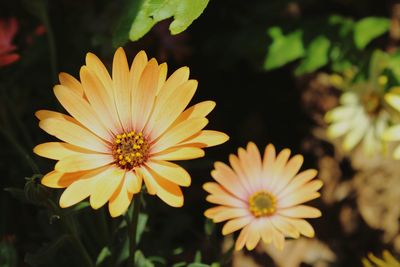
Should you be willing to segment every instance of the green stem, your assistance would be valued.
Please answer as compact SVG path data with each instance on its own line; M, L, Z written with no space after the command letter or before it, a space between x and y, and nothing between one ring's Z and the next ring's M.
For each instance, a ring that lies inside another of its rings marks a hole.
M136 237L138 221L141 205L141 201L142 193L140 192L134 201L133 212L133 214L129 221L128 227L129 237L129 250L128 267L135 267L135 265L134 258L137 246L136 245Z
M22 145L16 140L14 136L7 131L3 129L0 129L0 131L10 143L14 146L17 151L26 161L31 168L33 172L33 173L38 174L40 173L39 167L37 165L34 161L30 156L28 152L24 149Z
M90 256L82 242L79 237L78 230L77 232L75 220L70 216L72 215L65 215L67 216L62 216L61 221L63 226L65 230L69 233L71 240L76 247L76 248L80 253L83 259L85 264L83 265L86 267L95 267L95 266ZM55 214L62 214L62 213L57 205L51 200L47 201Z

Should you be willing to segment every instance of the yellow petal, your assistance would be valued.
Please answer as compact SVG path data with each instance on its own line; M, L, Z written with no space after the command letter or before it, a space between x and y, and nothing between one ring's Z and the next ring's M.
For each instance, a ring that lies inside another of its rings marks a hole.
M273 229L272 229L273 227L269 219L265 218L260 218L260 231L261 237L264 243L268 244L272 242Z
M85 93L88 99L90 104L93 108L99 118L105 126L115 134L121 132L122 128L118 115L115 104L113 93L111 89L106 89L99 78L87 67L83 66L80 71L80 76Z
M132 91L131 107L132 123L133 129L137 131L142 131L145 125L152 110L154 104L157 88L159 72L157 61L155 59L151 59L148 63L144 69L139 81L138 85L136 89Z
M389 128L384 132L382 136L383 140L388 141L399 141L400 139L400 125L395 125Z
M228 206L232 207L247 208L247 203L244 201L235 197L232 195L218 184L213 182L208 182L203 185L203 189L210 193L211 195L206 196L206 200L212 203L222 205Z
M82 86L80 82L68 73L61 72L59 75L59 79L61 84L62 85L69 88L79 96L83 97L84 95L84 91Z
M173 161L178 160L186 160L200 158L204 156L205 154L204 150L200 148L194 147L174 147L167 149L150 156L152 159L161 160Z
M117 217L125 213L129 206L132 200L132 194L128 192L124 182L122 182L112 196L109 201L108 208L109 206L110 215L113 217Z
M146 167L144 167L136 169L136 174L142 178L145 184L148 194L153 195L155 195L157 191L157 185L153 177L149 171Z
M319 197L321 195L315 191L319 190L322 186L323 184L321 180L316 180L311 182L294 192L290 194L284 195L279 195L278 198L278 205L280 208L284 208L289 207L306 202Z
M283 234L282 234L277 230L273 227L272 228L272 242L277 249L282 251L284 247L284 243L285 239Z
M74 182L81 178L81 177L89 172L85 171L72 173L62 173L57 171L53 171L48 173L44 176L43 177L41 181L42 184L48 187L55 188L64 188L69 186Z
M345 120L347 121L341 121L330 125L327 130L327 136L332 139L338 138L339 137L343 135L351 129L352 125L351 121Z
M240 208L236 208L224 207L224 209L220 211L216 214L213 217L213 219L214 223L218 223L224 221L236 218L247 216L251 216L251 215L247 209Z
M321 211L313 207L308 206L304 205L300 205L298 206L291 207L289 208L281 209L277 212L281 215L288 216L286 217L301 218L317 218L321 216Z
M270 221L272 224L282 235L287 236L293 238L299 238L300 234L298 230L291 224L288 221L288 219L284 219L286 218L278 215L276 215L272 217L271 216Z
M95 154L96 152L75 146L67 143L57 142L48 142L46 143L40 144L38 145L33 149L34 153L40 156L56 160L60 160L61 159L70 156L90 153L94 153Z
M183 122L173 128L169 130L163 135L162 135L158 141L156 141L152 150L155 153L162 151L176 145L185 139L204 128L208 124L208 120L205 118L195 118Z
M77 95L73 92L69 90L65 87L61 85L56 85L54 88L54 92L57 98L64 108L77 120L83 125L97 135L105 140L110 140L111 136L110 132L107 129L102 123L93 109L83 98Z
M161 177L173 183L183 186L189 186L191 183L191 178L188 172L184 169L178 165L167 161L164 161L151 159L151 160L146 163L149 169L150 169L156 173Z
M233 195L243 200L243 201L247 201L248 196L249 194L245 189L241 183L240 179L238 178L236 174L229 166L224 163L220 162L215 162L214 167L216 169L211 172L211 176L227 191L231 193Z
M398 111L400 111L400 96L398 94L388 93L384 96L384 97L387 103L389 103L392 107Z
M210 219L213 219L214 217L215 216L219 213L224 211L225 209L226 211L226 207L222 206L218 206L211 208L207 209L204 213L204 216Z
M181 190L179 186L167 180L160 176L156 173L151 170L150 171L150 172L154 179L157 185L157 188L156 193L158 197L164 201L164 202L173 207L182 207L184 203L184 198Z
M394 151L393 153L393 157L396 159L400 159L400 146L397 146Z
M160 91L166 80L167 76L168 68L166 63L163 63L159 65L159 77L158 82L156 95L158 95Z
M223 235L227 235L240 229L249 224L250 224L253 219L251 216L245 216L247 217L242 217L231 220L230 220L226 223L224 225L222 229L222 233Z
M143 50L138 53L137 54L134 59L131 66L129 76L129 87L130 87L132 91L137 89L138 84L142 73L148 62L147 56L145 52Z
M100 82L103 87L107 90L109 96L113 98L112 89L112 80L108 71L104 65L101 61L95 54L91 53L87 53L86 58L86 63L88 70L89 68L91 73L92 72Z
M248 236L246 243L246 247L249 251L254 249L260 240L261 237L260 234L259 230L257 226L257 222L255 221L253 221L250 225Z
M303 235L310 238L314 237L315 233L313 228L307 221L300 219L295 219L291 218L287 220Z
M299 188L305 184L309 181L316 177L317 173L318 173L317 170L313 169L308 169L296 175L290 182L278 195L286 195L290 194L295 191Z
M172 74L166 81L159 91L157 95L159 99L168 99L170 95L174 94L176 88L177 88L188 80L189 76L189 68L187 67L181 67Z
M234 171L237 175L238 179L239 179L241 184L246 191L250 194L254 191L253 190L241 166L239 159L236 155L232 154L230 154L229 157L229 161Z
M84 179L82 180L78 180L73 183L69 186L67 188L63 193L61 196L60 201L60 207L65 208L72 206L88 197L91 192L93 185L92 186L93 181L90 179Z
M275 190L277 190L274 192L279 192L284 189L300 169L303 163L304 159L302 155L296 155L290 159L284 169L278 182L277 183Z
M217 145L224 143L229 140L229 136L224 133L216 131L210 130L203 130L198 133L181 142L180 145L196 146L200 148L216 146Z
M172 124L184 110L194 95L197 87L197 81L193 80L189 80L177 88L174 93L170 95L168 99L158 98L153 111L152 115L146 128L149 132L153 140L157 138L169 128Z
M101 207L109 200L123 180L124 175L126 171L114 166L109 166L101 173L97 176L93 183L92 192L90 198L90 204L93 209L97 209Z
M238 251L242 249L245 246L248 236L250 225L246 225L241 231L235 243L235 250Z
M65 142L94 151L105 153L109 153L109 145L103 140L89 131L74 123L67 121L56 119L51 118L40 121L39 126L41 128L48 133L52 135Z
M132 171L127 171L125 174L125 180L127 191L132 194L134 194L138 193L141 189L142 185L142 177L138 175Z
M75 123L79 125L81 125L76 119L68 115L61 113L53 111L47 110L40 110L36 112L35 111L35 115L39 120L43 120L51 118L55 119L64 120Z
M284 170L284 168L287 163L291 153L290 149L285 148L278 154L274 163L273 167L271 171L271 175L269 179L269 189L270 187L273 192L276 192L276 188L279 183L282 174Z
M205 117L215 108L216 104L214 101L204 101L194 105L187 109L182 113L179 116L173 124L174 125L176 125L183 121L188 119L201 117Z
M121 47L117 49L114 55L112 71L113 89L115 101L120 120L124 127L131 128L131 89L128 85L129 79L129 68L126 56L124 51Z
M66 173L74 172L93 169L107 165L115 161L112 155L108 154L79 154L75 155L69 156L58 161L55 166L55 170Z

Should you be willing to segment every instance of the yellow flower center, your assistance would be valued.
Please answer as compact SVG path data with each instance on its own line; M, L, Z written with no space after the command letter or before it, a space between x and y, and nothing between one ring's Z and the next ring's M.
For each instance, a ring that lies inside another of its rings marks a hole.
M375 93L368 93L370 94L366 94L363 98L363 102L365 109L369 115L373 116L378 114L381 109L381 100L379 96Z
M149 145L146 139L141 132L137 133L133 131L116 135L114 142L113 151L113 155L116 161L116 163L120 168L129 170L142 165L148 159L149 153Z
M252 213L255 217L268 216L274 214L276 210L276 199L273 195L268 192L264 191L259 192L255 193L249 197L249 208Z

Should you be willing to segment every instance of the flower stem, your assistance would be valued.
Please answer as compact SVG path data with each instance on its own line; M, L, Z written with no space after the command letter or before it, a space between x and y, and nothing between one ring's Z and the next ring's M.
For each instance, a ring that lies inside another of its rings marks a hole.
M135 259L134 259L137 246L136 241L136 237L138 221L141 205L141 201L142 193L140 192L134 201L133 205L133 213L131 217L129 219L128 229L129 237L129 250L128 267L135 267Z

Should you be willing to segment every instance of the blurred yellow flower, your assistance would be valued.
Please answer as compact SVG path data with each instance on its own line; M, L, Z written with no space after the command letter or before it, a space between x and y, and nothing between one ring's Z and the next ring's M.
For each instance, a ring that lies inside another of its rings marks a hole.
M311 169L298 173L303 163L302 155L296 155L289 160L290 150L285 148L277 156L274 146L270 144L266 147L263 160L256 145L251 142L247 145L247 149L239 148L238 156L231 154L229 160L232 167L220 162L215 162L215 169L210 173L216 182L208 182L202 187L211 194L207 196L207 201L219 205L205 211L205 216L211 219L216 223L226 221L221 232L225 235L241 229L235 245L236 250L241 250L245 245L248 250L254 249L260 240L266 243L272 243L279 249L284 249L284 237L299 238L300 234L309 237L314 237L314 228L303 218L316 218L321 216L321 212L315 208L300 204L319 197L320 193L316 192L322 187L322 180L312 180L317 174L317 170Z
M388 251L384 251L382 257L384 258L380 259L378 258L371 253L368 254L368 257L363 259L362 262L364 266L365 267L400 267L400 262L393 257Z
M382 136L385 141L396 142L400 141L400 123L393 124L390 128L386 129ZM395 88L385 95L385 98L386 102L398 112L400 112L400 93L399 88ZM393 152L393 157L396 159L400 159L400 145L397 145Z
M368 155L382 151L384 144L382 138L382 134L388 126L390 117L388 112L384 106L384 101L383 97L384 93L383 87L375 86L368 83L358 83L343 93L340 98L340 105L326 113L325 117L325 121L330 124L327 130L327 134L329 138L334 139L343 137L342 147L347 152L352 150L359 144L361 144L364 152Z
M54 170L43 177L42 184L54 188L66 188L60 199L60 207L69 207L90 196L90 204L95 210L108 202L110 214L115 217L124 213L132 200L133 195L140 192L143 180L149 194L156 195L171 206L178 207L183 205L183 197L180 186L189 186L191 182L190 176L184 169L169 161L194 159L204 156L203 148L220 144L228 140L228 136L220 132L202 129L209 123L206 117L216 105L213 101L204 101L185 110L197 88L197 80L189 80L189 70L186 66L178 69L167 79L167 67L165 63L159 65L155 59L148 60L145 52L141 51L136 55L130 68L124 51L119 47L114 56L112 71L112 78L102 62L92 52L86 55L86 65L80 69L80 82L67 73L60 73L60 85L54 86L54 93L61 104L71 116L52 111L42 110L35 113L40 121L39 126L45 131L63 141L40 144L33 149L38 155L58 161Z

